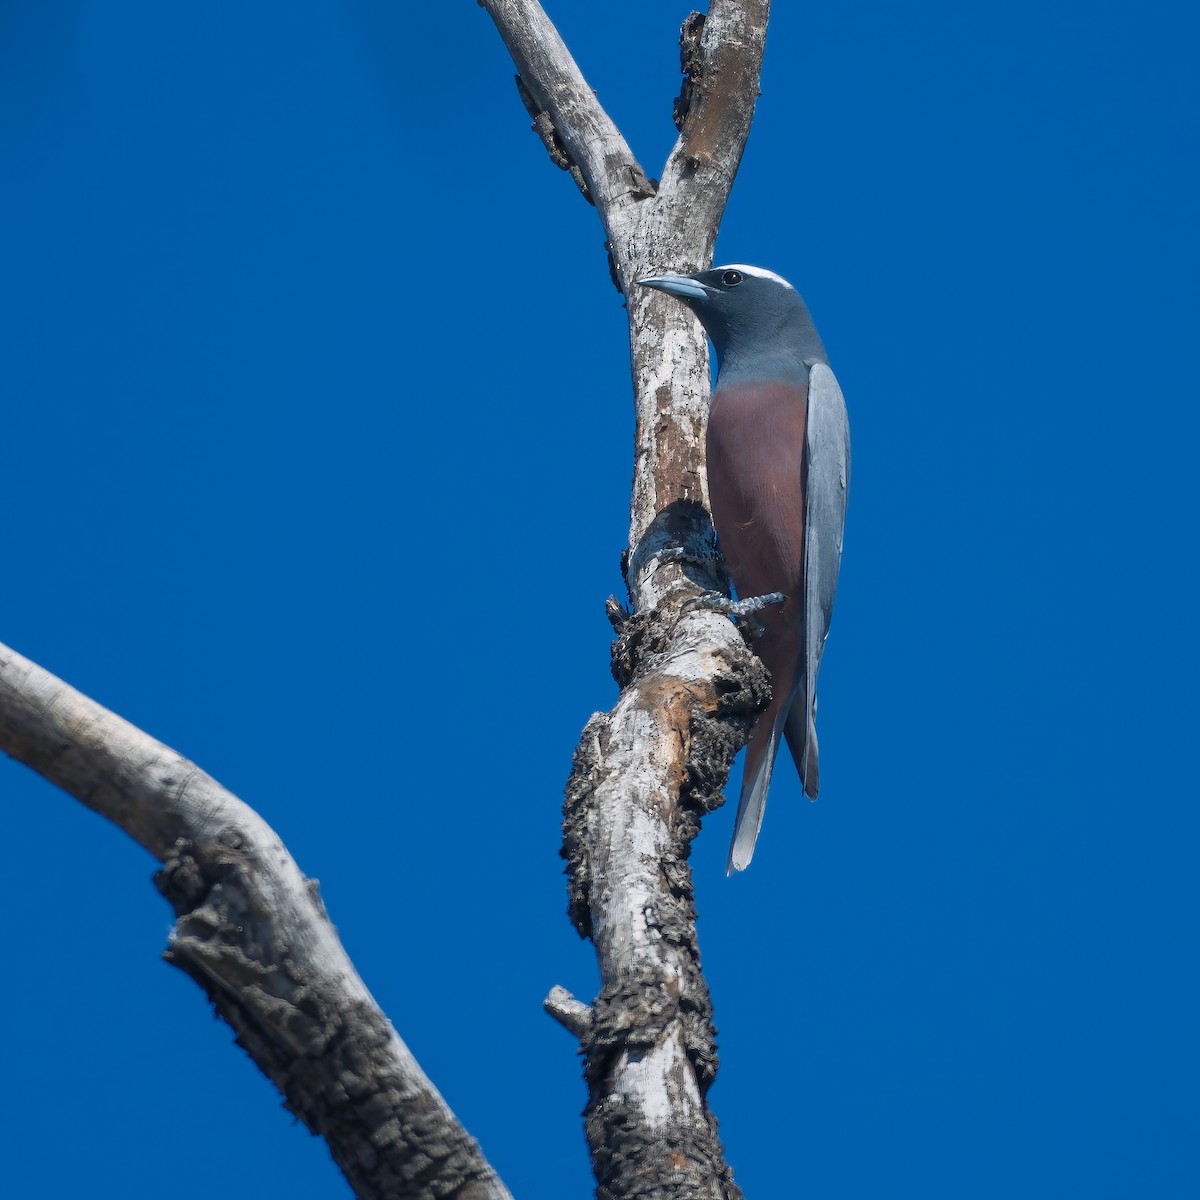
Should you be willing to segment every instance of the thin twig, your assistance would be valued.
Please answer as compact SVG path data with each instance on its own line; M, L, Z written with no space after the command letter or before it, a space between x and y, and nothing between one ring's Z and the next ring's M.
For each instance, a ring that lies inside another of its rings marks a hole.
M576 1037L582 1039L590 1032L593 1021L592 1007L579 1000L565 988L556 984L550 991L544 1002L545 1011Z

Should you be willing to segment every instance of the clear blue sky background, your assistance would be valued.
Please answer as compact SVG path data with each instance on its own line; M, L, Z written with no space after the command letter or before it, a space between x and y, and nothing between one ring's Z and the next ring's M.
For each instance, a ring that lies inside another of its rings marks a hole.
M598 222L529 131L498 36L475 3L8 0L0 6L0 638L183 752L262 811L314 877L368 985L521 1200L590 1195L579 1115L585 1095L571 1038L539 1011L552 983L594 994L593 958L567 924L558 850L561 790L583 721L614 698L602 601L620 586L632 428L623 309L608 280ZM855 456L846 556L822 692L823 797L811 806L782 771L753 869L733 881L722 874L732 811L710 817L694 851L704 956L715 999L724 1067L712 1096L730 1159L749 1198L1197 1196L1196 736L1196 31L1190 5L1020 1L1003 7L863 2L777 5L756 123L720 239L718 259L766 264L793 279L809 300L850 404ZM44 1199L153 1196L326 1198L349 1194L322 1145L297 1126L190 982L157 959L170 924L145 852L77 803L4 760L3 1194ZM682 2L550 3L589 79L653 176L670 147Z

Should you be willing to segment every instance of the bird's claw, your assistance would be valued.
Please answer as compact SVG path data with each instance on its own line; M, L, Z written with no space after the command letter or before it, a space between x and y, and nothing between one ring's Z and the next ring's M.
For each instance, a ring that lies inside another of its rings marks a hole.
M734 619L751 616L767 607L783 603L786 598L782 592L773 592L761 596L745 598L735 601L717 592L708 592L687 601L687 607L705 609L722 613Z
M759 596L745 598L731 604L729 610L729 615L734 618L743 617L755 614L765 608L783 604L787 598L784 593L776 591Z

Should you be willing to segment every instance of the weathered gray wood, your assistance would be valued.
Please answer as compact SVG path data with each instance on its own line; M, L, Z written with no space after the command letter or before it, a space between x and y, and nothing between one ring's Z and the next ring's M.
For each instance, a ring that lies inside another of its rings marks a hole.
M685 307L634 284L637 278L667 269L689 271L710 265L716 234L754 114L770 1L713 0L706 18L689 15L680 37L685 83L674 114L680 133L657 185L648 180L536 0L479 0L492 16L520 74L522 97L554 162L571 171L604 224L613 280L626 297L637 425L626 576L633 616L610 601L609 612L619 630L612 663L622 691L615 709L587 723L568 785L564 829L572 920L596 948L602 985L586 1026L580 1025L589 1093L586 1126L600 1198L740 1197L724 1158L705 1096L717 1069L710 1000L700 969L688 853L702 814L719 803L731 760L768 696L765 672L727 618L688 605L702 589L727 589L707 513L703 453L709 394L708 343Z
M305 878L275 832L257 814L194 764L13 651L0 644L0 748L124 829L163 864L154 881L177 913L165 958L196 980L252 1058L283 1094L287 1107L326 1142L357 1196L376 1200L510 1200L509 1194L373 999L342 946L312 880Z

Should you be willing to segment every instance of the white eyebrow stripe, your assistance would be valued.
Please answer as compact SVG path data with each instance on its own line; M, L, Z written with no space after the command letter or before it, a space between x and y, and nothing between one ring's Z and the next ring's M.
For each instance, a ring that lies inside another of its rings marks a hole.
M774 281L790 289L795 290L787 280L775 273L759 267L743 264L730 264L715 269L720 270L727 270L732 269L737 270L745 274Z

